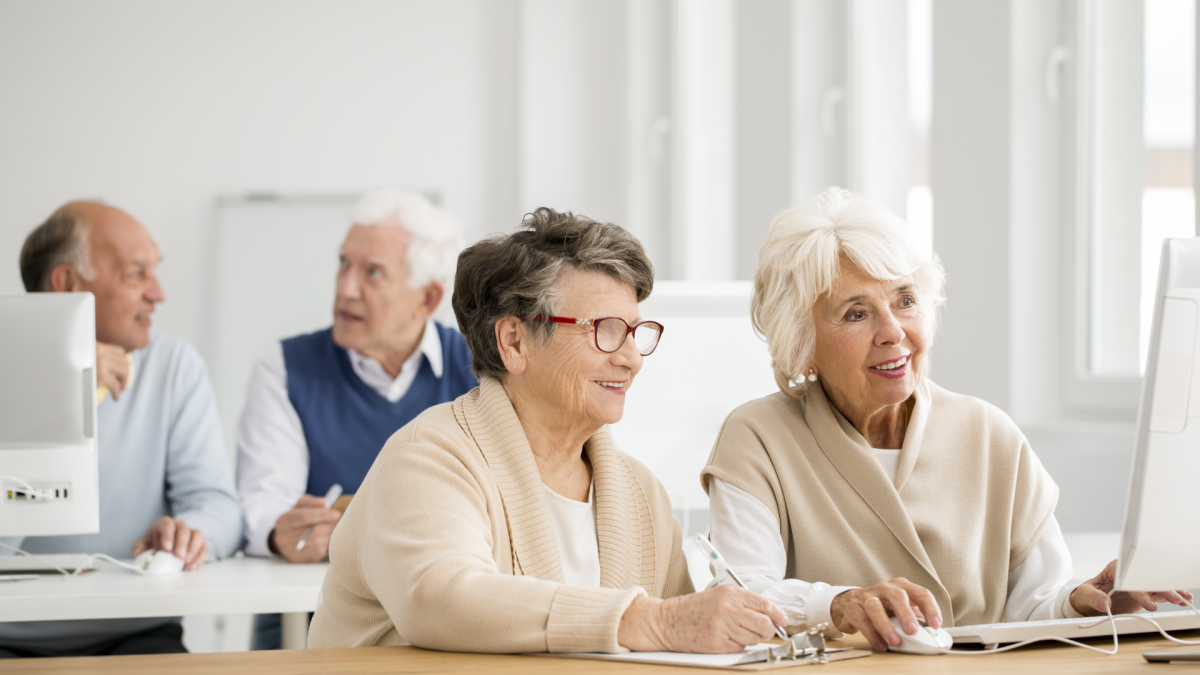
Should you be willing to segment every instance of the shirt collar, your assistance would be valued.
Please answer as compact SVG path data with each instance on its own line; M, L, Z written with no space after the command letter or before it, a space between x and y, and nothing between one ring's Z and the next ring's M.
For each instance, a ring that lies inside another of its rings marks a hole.
M427 359L436 378L441 379L443 372L442 343L435 323L432 318L427 320L421 340L415 353L408 358L411 360L422 355ZM346 350L352 361L364 369L375 370L386 373L382 366L377 360L351 348Z

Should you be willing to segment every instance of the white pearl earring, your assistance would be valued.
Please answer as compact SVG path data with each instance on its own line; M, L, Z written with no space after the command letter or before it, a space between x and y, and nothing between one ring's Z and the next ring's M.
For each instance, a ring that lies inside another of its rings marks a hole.
M818 378L817 373L816 375L815 369L810 369L807 376L807 380L810 382L816 382Z

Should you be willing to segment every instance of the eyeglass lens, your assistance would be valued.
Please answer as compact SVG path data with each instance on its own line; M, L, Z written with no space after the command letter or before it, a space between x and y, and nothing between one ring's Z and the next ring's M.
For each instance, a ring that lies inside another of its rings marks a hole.
M595 326L597 345L603 352L615 352L620 348L629 332L629 326L624 320L617 318L611 318L597 321ZM634 330L634 341L641 355L649 355L655 348L659 339L661 331L656 324L650 322L639 324Z

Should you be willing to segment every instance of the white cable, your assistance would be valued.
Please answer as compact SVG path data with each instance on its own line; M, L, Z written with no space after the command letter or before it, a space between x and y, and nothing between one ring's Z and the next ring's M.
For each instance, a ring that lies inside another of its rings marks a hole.
M1107 616L1090 624L1080 624L1080 628L1090 628L1101 624L1106 621L1110 622L1113 630L1113 650L1105 650L1073 640L1057 636L1045 636L1033 638L999 648L976 651L963 651L941 650L940 654L955 655L970 655L993 654L1011 650L1037 642L1049 640L1053 640L1098 652L1107 655L1115 655L1119 649L1117 629L1115 623L1115 618L1132 618L1150 623L1162 636L1171 641L1183 645L1199 645L1200 641L1188 641L1173 637L1166 632L1159 623L1145 615L1137 614L1127 614L1111 615L1111 608L1112 604L1110 591L1106 608ZM1190 602L1183 598L1188 607L1200 618L1200 611Z
M120 561L102 553L97 553L89 556L76 572L77 574L84 569L88 567L93 560L98 559L102 559L119 566L139 573L140 574L145 574L144 570L138 566Z
M51 498L49 494L33 487L31 484L20 478L12 476L4 476L1 478L20 484L25 490L26 494L33 498L38 499L48 500Z
M17 553L31 558L58 571L67 576L72 576L72 573L35 555L13 546L0 542L0 546L1 546ZM79 570L75 572L78 574Z
M47 566L52 568L68 577L80 575L85 570L89 568L94 560L101 559L119 566L139 573L145 575L145 571L139 567L113 558L107 554L99 553L89 555L77 569L73 573L33 554L13 546L0 542L0 546L38 561Z

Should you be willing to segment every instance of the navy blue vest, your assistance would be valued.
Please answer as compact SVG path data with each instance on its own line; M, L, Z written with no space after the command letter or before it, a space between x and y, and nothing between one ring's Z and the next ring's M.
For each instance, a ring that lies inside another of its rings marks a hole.
M362 381L353 370L347 351L334 343L331 328L283 340L282 347L285 363L288 396L301 421L309 451L310 461L307 494L321 496L335 483L339 483L346 494L356 493L387 438L429 407L453 400L477 386L477 380L470 370L471 354L462 336L455 331L435 323L442 344L443 370L441 379L435 376L427 358L422 358L418 373L406 394L393 404Z

